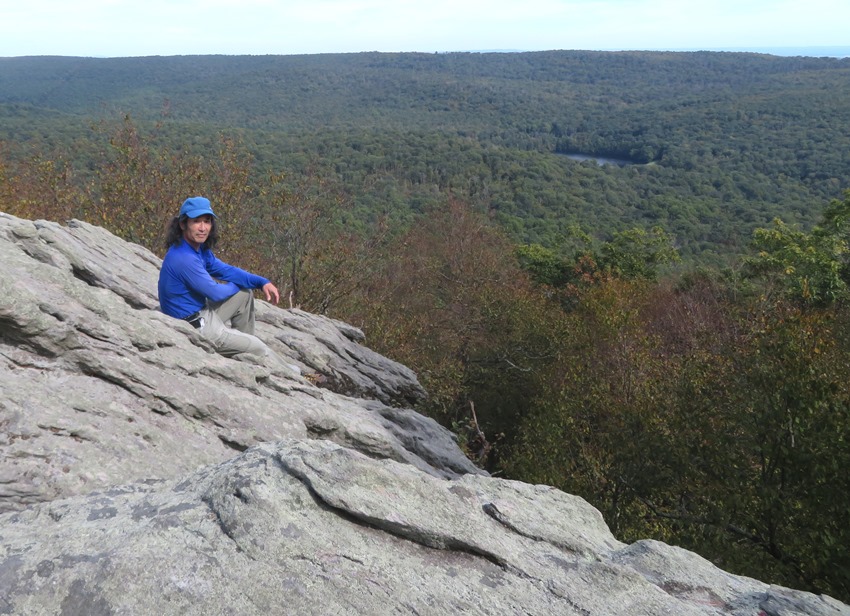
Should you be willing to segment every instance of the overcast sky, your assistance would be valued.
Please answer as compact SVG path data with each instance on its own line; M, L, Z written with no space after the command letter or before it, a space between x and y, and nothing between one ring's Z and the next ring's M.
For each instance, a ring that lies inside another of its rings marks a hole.
M0 56L48 55L108 57L203 54L301 54L372 51L524 51L562 49L742 49L775 47L850 46L850 0L131 0L0 0Z

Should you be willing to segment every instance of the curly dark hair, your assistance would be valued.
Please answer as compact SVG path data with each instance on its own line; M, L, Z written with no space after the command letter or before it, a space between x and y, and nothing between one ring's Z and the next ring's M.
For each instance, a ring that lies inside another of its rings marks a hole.
M188 220L187 215L181 216L174 216L169 222L166 227L165 244L166 251L170 247L178 245L183 238L183 230L182 223ZM204 247L208 249L213 249L218 241L218 226L216 218L212 216L212 223L209 235L204 243Z

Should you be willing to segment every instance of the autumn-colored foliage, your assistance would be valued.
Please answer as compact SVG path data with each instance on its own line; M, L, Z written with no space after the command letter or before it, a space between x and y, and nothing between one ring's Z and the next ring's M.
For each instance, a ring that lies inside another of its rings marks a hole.
M34 219L46 219L62 221L81 215L87 204L88 196L75 179L71 165L60 156L48 157L39 153L15 162L3 158L3 150L0 146L0 210L22 217Z
M414 368L430 393L427 410L448 425L467 426L472 417L470 404L479 408L484 431L494 439L511 428L529 396L528 388L540 374L540 367L555 360L552 340L561 311L532 290L527 274L517 266L510 243L485 217L458 200L449 200L389 245L381 269L352 298L347 317L364 326L372 346Z
M845 547L850 539L846 467L850 460L850 389L847 385L848 345L847 317L836 307L816 311L784 301L766 302L763 297L734 298L727 288L704 279L679 289L613 279L583 290L564 353L564 368L541 394L535 409L519 426L519 443L506 466L511 475L584 495L598 507L617 534L629 541L650 535L700 552L731 570L845 597L849 591Z

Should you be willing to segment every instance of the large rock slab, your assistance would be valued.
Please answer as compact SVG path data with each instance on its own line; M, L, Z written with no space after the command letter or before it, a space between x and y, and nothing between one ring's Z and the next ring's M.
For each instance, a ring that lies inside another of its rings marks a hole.
M286 441L254 447L226 462L202 469L179 480L131 485L40 505L0 516L0 614L180 615L255 614L427 614L690 615L789 616L795 614L833 616L850 614L850 608L831 599L769 585L723 572L693 553L650 540L627 546L613 538L598 512L581 499L550 488L471 474L448 481L388 459L377 460L328 441Z
M206 464L221 461L257 443L287 438L327 438L374 456L401 460L440 477L479 472L458 449L451 433L406 407L425 394L411 370L364 347L362 332L339 321L258 302L258 332L277 353L278 359L228 359L216 354L191 326L159 313L156 292L160 260L146 249L123 241L102 229L76 220L66 225L43 221L27 221L0 213L0 400L0 512L131 481L174 477Z

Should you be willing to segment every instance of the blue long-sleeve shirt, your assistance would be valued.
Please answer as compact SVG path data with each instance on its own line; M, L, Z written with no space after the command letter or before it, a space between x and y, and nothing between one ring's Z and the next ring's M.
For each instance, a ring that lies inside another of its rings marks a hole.
M162 312L170 316L181 319L198 311L206 305L207 298L213 302L221 301L230 297L242 289L262 288L269 280L223 262L216 258L212 251L203 247L197 251L183 239L180 244L170 247L164 258L160 274L158 286L159 299ZM221 284L215 280L226 281Z

